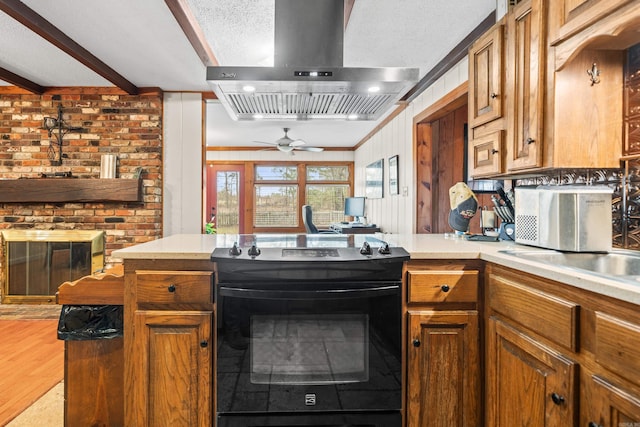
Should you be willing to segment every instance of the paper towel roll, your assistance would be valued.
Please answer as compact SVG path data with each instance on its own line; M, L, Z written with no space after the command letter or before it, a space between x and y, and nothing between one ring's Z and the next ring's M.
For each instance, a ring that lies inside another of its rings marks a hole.
M117 156L114 154L103 154L101 157L101 161L100 178L116 178L116 170Z

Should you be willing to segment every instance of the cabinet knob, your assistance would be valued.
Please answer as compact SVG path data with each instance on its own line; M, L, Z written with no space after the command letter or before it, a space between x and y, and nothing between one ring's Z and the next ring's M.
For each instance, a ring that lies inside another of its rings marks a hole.
M494 149L491 150L491 154L495 155L496 154L499 152L498 150L494 148Z
M412 343L415 348L420 347L421 343L419 339L415 338L417 339L414 339Z
M562 396L556 393L552 393L551 396L551 398L554 404L559 405L560 405L565 402L565 398Z
M170 284L172 285L169 285L167 289L168 291L168 292L172 293L176 291L176 286L174 284Z
M442 292L446 292L445 293L450 291L450 286L445 284L446 285L442 285L441 288Z
M536 141L532 138L530 137L526 139L526 142L527 144L531 144L535 142Z
M208 341L206 340L202 340L200 343L200 347L204 348L208 347Z
M602 427L602 426L593 421L591 421L588 423L588 427Z
M494 92L493 91L490 95L491 98L494 99L498 97L498 95Z

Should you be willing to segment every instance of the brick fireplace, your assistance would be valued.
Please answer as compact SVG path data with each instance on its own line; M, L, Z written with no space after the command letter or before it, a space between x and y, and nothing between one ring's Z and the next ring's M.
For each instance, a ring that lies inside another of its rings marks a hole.
M0 198L0 229L55 230L97 230L106 232L106 262L110 262L110 254L113 250L156 239L162 236L162 123L163 93L158 89L143 90L139 95L129 95L116 88L54 88L41 95L35 95L14 87L0 87L0 180L13 180L34 179L32 186L37 186L35 179L45 176L58 178L62 189L72 180L99 180L102 154L115 154L117 158L116 178L133 179L139 176L142 181L141 198L137 201L105 201L31 202L27 203L5 202ZM47 131L42 129L44 117L56 117L59 104L63 109L63 118L69 126L81 128L79 132L70 132L63 137L63 160L61 166L53 166L48 155L50 140ZM56 177L70 173L71 177Z

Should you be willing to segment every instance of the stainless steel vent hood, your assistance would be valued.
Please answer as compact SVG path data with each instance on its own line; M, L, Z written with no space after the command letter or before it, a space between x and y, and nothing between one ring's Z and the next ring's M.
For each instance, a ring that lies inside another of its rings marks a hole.
M415 85L419 77L417 68L343 68L344 0L275 0L275 44L274 67L241 67L227 66L207 67L207 80L231 117L237 120L275 119L280 120L376 120L390 108Z

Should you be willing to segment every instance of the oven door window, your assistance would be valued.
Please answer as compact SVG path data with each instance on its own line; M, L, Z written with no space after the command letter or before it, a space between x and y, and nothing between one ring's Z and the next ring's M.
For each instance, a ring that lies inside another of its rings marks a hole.
M254 384L308 385L365 382L369 380L369 333L368 328L369 320L367 314L323 314L299 315L251 315L250 381Z

